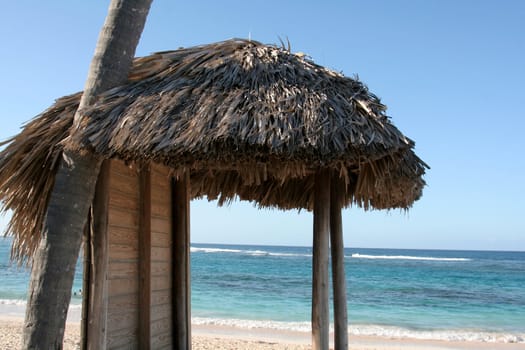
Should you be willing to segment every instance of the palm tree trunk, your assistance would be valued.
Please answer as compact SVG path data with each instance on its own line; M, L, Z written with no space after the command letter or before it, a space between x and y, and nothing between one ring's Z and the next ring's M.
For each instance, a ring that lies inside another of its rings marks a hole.
M70 301L74 274L84 230L102 160L90 155L83 155L65 150L56 177L53 191L50 197L43 229L43 235L33 261L24 329L24 349L58 349L62 348L66 317ZM137 44L143 29L150 5L152 0L112 0L105 23L102 29L90 68L83 96L80 102L79 110L90 105L98 94L108 89L125 83L131 66ZM83 118L88 118L77 111L71 133L81 127Z

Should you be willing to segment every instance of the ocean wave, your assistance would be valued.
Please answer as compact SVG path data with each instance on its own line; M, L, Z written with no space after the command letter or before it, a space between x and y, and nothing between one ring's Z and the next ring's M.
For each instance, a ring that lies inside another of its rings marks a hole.
M263 256L286 257L312 257L312 254L290 253L283 253L271 252L263 250L247 250L233 249L219 248L197 247L190 247L190 253L221 253L240 254L254 256Z
M468 258L454 258L432 257L411 256L395 255L369 255L363 254L355 253L351 255L351 258L368 259L380 259L403 260L414 260L437 261L472 261Z
M266 320L254 320L232 319L206 318L202 317L192 317L192 324L197 325L203 325L220 326L233 327L241 329L266 329L284 331L309 332L311 331L311 322L290 322ZM333 331L332 326L331 329Z
M0 306L15 306L26 307L27 303L27 301L26 300L14 299L0 299ZM82 304L74 301L72 301L69 306L70 309L80 309L82 308Z
M408 339L431 340L498 343L525 343L525 333L508 333L470 330L418 330L391 326L369 325L349 325L348 329L349 335L362 336L374 336L387 338ZM311 322L287 322L281 321L259 320L226 319L197 317L192 317L192 325L203 325L233 327L241 329L251 330L256 329L264 329L280 331L288 331L308 333L311 332ZM333 323L330 326L330 332L333 332Z
M466 330L419 330L390 326L368 325L353 325L349 327L349 333L353 335L370 336L376 336L403 339L409 338L423 340L440 340L447 341L501 343L525 343L525 333L510 333L483 331L464 329Z
M198 252L209 253L238 253L242 252L242 250L230 249L214 248L194 247L190 247L190 252L194 253Z
M0 305L7 305L20 306L24 306L26 305L26 301L25 300L13 299L0 299Z

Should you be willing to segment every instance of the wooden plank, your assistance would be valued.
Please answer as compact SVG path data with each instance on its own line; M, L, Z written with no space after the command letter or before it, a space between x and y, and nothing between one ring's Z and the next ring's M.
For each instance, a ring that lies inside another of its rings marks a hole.
M126 312L126 310L138 310L137 308L139 304L138 297L137 293L130 293L126 295L116 296L112 296L112 297L108 306L108 311L112 313L112 314L120 312Z
M153 261L160 262L169 262L171 259L171 249L168 247L152 247L151 250L152 257Z
M108 325L111 325L112 329L117 330L115 329L133 328L137 328L138 322L138 313L136 308L134 309L120 309L108 311ZM129 322L129 325L125 325L125 324Z
M127 164L123 161L115 159L116 160L112 160L112 173L120 176L136 178L138 175L138 171L137 167L133 164Z
M103 161L96 187L92 208L92 219L91 246L92 260L90 276L91 281L89 294L91 300L88 313L87 346L88 349L105 349L107 336L108 292L107 276L109 255L108 248L108 218L109 196L110 179L111 165L110 161Z
M138 280L138 274L139 270L138 261L112 261L109 266L108 271L108 278L112 280L113 279L124 279L124 278L132 280Z
M171 221L169 219L159 218L152 218L151 223L151 229L153 233L161 233L168 234L172 235Z
M164 276L152 276L151 279L151 286L152 290L164 290L172 288L172 281Z
M110 207L135 211L133 212L138 212L139 208L139 200L138 195L132 195L118 191L114 190L110 192L110 202L109 200Z
M136 200L138 199L138 195L139 179L137 175L129 176L124 176L118 173L112 172L112 186L110 189L110 194L119 193L129 197Z
M110 302L108 309L108 334L107 336L108 348L113 348L114 338L121 334L126 334L126 336L131 336L134 338L127 340L132 343L138 343L138 335L137 331L139 328L138 299L138 293L130 293L126 295L112 296Z
M136 328L131 329L127 328L112 332L110 336L108 336L108 344L107 348L110 349L120 350L121 349L140 349L137 339L137 335L138 329Z
M167 166L157 163L153 163L152 166L152 173L155 174L159 174L169 178L170 175L170 168L167 167Z
M139 225L137 212L132 210L128 210L116 208L112 208L109 214L109 222L110 226L115 227L123 227L138 230L138 225Z
M82 297L81 333L81 343L80 341L81 350L88 350L88 343L87 339L88 335L89 313L90 291L91 269L91 257L92 253L91 244L91 237L92 215L89 213L87 225L84 230L83 241L83 274Z
M172 270L171 261L158 261L152 260L151 269L151 275L153 276L162 277L170 279L171 278Z
M152 185L153 187L157 186L161 186L166 188L169 194L169 192L171 180L170 175L170 171L168 167L154 163L151 168L152 178Z
M169 177L152 175L152 193L156 194L155 198L163 202L169 202L170 196L171 181Z
M138 248L138 234L136 230L127 227L111 226L110 230L109 241L109 245L116 244L125 245L127 244Z
M118 310L112 312L108 314L108 334L112 334L119 331L128 330L132 330L136 328L138 323L139 323L139 319L136 310Z
M169 204L169 202L166 203L161 201L152 201L151 206L151 215L154 217L164 218L168 218L171 214L171 210L170 206L165 204Z
M170 346L172 342L172 336L170 332L165 332L163 333L154 334L151 339L152 349L172 348L168 346Z
M348 350L348 326L346 288L346 281L344 263L344 250L343 233L341 209L342 209L342 200L341 195L344 190L344 185L338 177L333 176L331 180L330 203L330 239L331 247L332 269L334 316L334 350Z
M109 279L108 284L108 293L110 297L117 296L132 294L138 294L139 287L138 286L138 279L134 278L112 278L114 279Z
M151 182L151 173L149 168L149 164L142 164L139 176L140 180L139 192L140 202L139 227L139 304L139 346L143 349L151 349L151 259L152 255L151 244L151 217L152 213Z
M191 349L191 315L190 262L190 185L189 174L185 174L181 179L172 179L172 183L173 233L173 302L174 342L173 349L184 350Z
M151 176L155 178L154 179L154 181L152 178L152 192L156 194L164 194L164 196L159 196L161 197L154 196L154 198L160 198L160 200L165 201L169 201L170 185L170 181L169 177L162 176L156 175L158 176Z
M110 257L109 255L110 262L126 260L134 260L138 259L139 255L139 250L138 243L132 241L129 243L135 243L134 245L126 244L110 244L109 248L110 250Z
M152 291L151 298L151 306L165 305L169 305L172 301L171 291L170 289L166 289L164 290L160 290ZM168 309L170 309L169 306Z
M328 276L329 272L328 266L329 262L330 199L330 178L328 170L321 170L315 175L313 226L313 275L312 298L312 350L329 350L329 280Z
M151 321L168 320L171 315L170 309L170 305L166 304L162 305L159 305L151 306Z
M152 324L152 334L172 333L172 324L171 319L161 319L163 320L153 321Z
M171 250L172 240L172 236L169 234L152 231L152 247L170 247Z

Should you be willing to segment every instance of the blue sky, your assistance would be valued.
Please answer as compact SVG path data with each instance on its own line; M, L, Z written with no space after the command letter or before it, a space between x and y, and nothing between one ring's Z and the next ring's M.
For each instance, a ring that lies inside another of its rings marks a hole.
M250 38L266 43L279 43L279 38L288 38L294 51L306 52L315 62L351 76L356 75L388 106L388 113L397 127L416 142L416 151L431 167L426 177L428 183L423 196L408 213L379 211L365 212L358 208L346 209L343 214L346 247L363 247L525 250L525 175L524 139L525 119L523 104L525 100L525 2L517 0L483 1L454 0L396 1L304 1L244 0L200 1L154 0L137 53L140 57L153 52L219 41L234 37ZM21 125L52 104L54 99L82 89L98 35L106 14L109 1L36 1L20 0L3 3L0 15L0 77L0 140L18 133ZM238 203L226 208L217 208L214 202L198 201L192 203L192 242L294 245L312 245L312 219L310 213L258 210L248 203ZM8 217L0 218L0 226L4 227Z

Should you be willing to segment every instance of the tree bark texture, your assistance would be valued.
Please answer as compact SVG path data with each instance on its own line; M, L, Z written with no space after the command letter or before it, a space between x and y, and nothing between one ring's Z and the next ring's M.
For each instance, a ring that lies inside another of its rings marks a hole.
M70 200L84 196L93 188L96 180L86 175L94 170L92 164L97 161L93 158L87 156L84 160L73 163L62 161L55 181L55 188L51 196L44 225L45 231L34 258L30 283L24 330L24 348L29 349L60 349L62 345L66 318L71 296L72 284L84 227L90 205L91 198L86 198L82 201Z
M55 180L55 185L48 204L41 241L33 260L32 270L24 329L23 349L61 349L62 345L66 318L71 296L71 291L76 263L90 207L93 197L101 160L91 155L82 155L65 150ZM83 96L80 102L79 110L90 105L101 92L126 82L138 41L142 32L149 9L152 0L113 0L110 5L107 18L100 35L88 75ZM77 111L71 133L82 126L82 118L88 118Z

